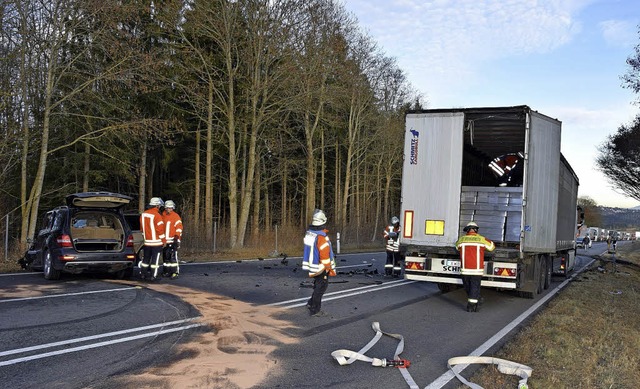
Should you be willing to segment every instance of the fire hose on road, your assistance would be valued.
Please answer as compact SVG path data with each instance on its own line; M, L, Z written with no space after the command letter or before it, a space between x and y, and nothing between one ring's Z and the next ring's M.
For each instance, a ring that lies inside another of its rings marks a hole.
M402 374L405 380L411 389L419 389L418 385L414 381L407 369L411 365L408 360L400 358L400 354L404 351L404 338L402 335L389 333L382 331L378 322L372 322L372 329L377 332L372 340L357 352L344 349L340 349L331 353L332 357L341 365L348 365L358 360L371 363L372 366L381 367L397 367ZM456 365L483 364L495 364L500 372L504 374L516 375L521 378L518 385L518 389L528 389L527 382L532 372L532 368L518 363L498 358L477 356L465 356L463 357L455 357L448 360L448 367L463 384L473 389L484 389L480 386L470 382L465 379L452 367ZM366 352L374 346L383 335L400 340L396 348L393 361L385 358L375 358L364 355Z

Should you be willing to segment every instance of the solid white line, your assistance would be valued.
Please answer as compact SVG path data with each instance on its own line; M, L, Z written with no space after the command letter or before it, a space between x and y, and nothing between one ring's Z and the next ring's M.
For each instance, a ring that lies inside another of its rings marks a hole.
M20 301L41 299L50 298L63 297L79 295L90 294L111 292L118 291L124 291L134 289L142 289L138 286L130 287L110 289L104 290L90 291L73 293L59 294L42 296L28 297L22 298L6 299L0 300L0 303Z
M476 349L469 354L469 356L481 356L489 349L532 314L562 289L579 274L595 261L593 258L588 264L579 269L552 291L547 294L539 301L524 312L493 336ZM426 389L440 389L449 383L455 376L451 370L449 370L424 388ZM452 367L459 375L466 367L470 366L467 364L463 364Z
M339 266L341 265L336 266L336 270L347 268L358 267L370 267L374 264L370 263L362 263L364 264L357 265Z
M322 301L324 302L358 295L367 293L374 292L394 287L408 285L418 281L407 281L402 283L392 284L391 282L371 288L366 290L362 290L356 291L356 290L361 288L352 289L347 291L335 292L341 294L331 297L323 297ZM302 302L281 307L287 309L303 306L305 305L309 298L307 297L305 298L296 299L296 301L304 301ZM326 294L323 296L327 296L330 294Z
M260 259L241 259L233 260L217 261L199 262L181 263L181 265L193 265L216 264L224 264L242 262L250 262L265 261L278 260L280 261L284 258L281 256L279 257L272 257ZM379 254L383 252L374 252L368 253L359 253L339 254L336 255L341 258L346 256L374 254ZM288 256L287 258L288 260L303 259L299 256Z
M149 337L185 330L202 326L204 324L198 323L181 327L173 328L140 335L108 341L76 347L64 350L56 351L10 360L0 362L0 366L6 366L38 359L80 351L106 346Z
M375 288L386 285L398 283L403 283L407 281L403 279L401 280L391 281L386 283L370 285L345 290L341 291L332 292L324 294L324 296L329 296L352 292L352 291L368 289ZM299 298L273 303L267 304L267 306L276 306L283 305L294 302L304 301L308 300L308 297Z
M78 343L86 341L109 337L130 333L143 331L154 328L171 326L199 319L201 317L194 317L185 319L156 324L141 327L118 331L101 334L56 342L6 351L0 352L0 357L48 348L69 344Z
M11 276L29 275L39 274L43 274L40 272L29 272L27 273L6 273L0 274L0 277Z

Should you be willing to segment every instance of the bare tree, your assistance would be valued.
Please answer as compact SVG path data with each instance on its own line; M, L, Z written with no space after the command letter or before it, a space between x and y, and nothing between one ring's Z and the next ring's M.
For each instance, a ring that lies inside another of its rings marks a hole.
M638 114L631 125L622 125L615 134L609 135L606 141L599 148L599 155L596 160L597 167L608 179L612 186L636 200L640 200L640 116Z

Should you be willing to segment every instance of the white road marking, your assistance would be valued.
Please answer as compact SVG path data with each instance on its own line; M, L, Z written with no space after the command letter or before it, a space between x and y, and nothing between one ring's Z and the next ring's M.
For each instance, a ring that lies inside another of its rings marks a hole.
M558 286L548 293L539 301L528 309L490 338L476 349L469 354L469 356L481 356L488 350L531 315L562 289L578 275L592 264L596 260L592 259L589 263L573 273L570 278L567 279ZM440 389L449 383L455 376L453 372L449 370L434 381L424 388L427 389ZM466 364L463 364L452 367L459 374L470 365Z
M402 279L381 284L371 285L334 292L326 293L323 297L323 302L357 295L386 289L394 287L408 285L418 281L409 281ZM282 306L282 308L287 309L298 307L306 305L309 297L300 298L268 304L266 306Z
M193 321L198 319L201 317L195 317L186 319L156 324L135 328L95 335L61 341L11 350L0 352L0 357L27 352L49 348L70 344L84 342L86 341L115 336L131 333L144 331L150 329L161 327L166 327Z
M129 341L141 339L174 332L181 331L202 326L202 323L195 323L197 324L186 325L186 326L167 329L157 331L114 340L85 345L72 348L49 352L5 361L0 361L0 366L6 366L38 359L80 351L112 345Z
M20 298L6 299L0 300L0 303L21 301L42 299L49 298L53 298L73 296L89 294L101 293L114 292L125 291L135 289L142 289L138 286L130 287L110 289L105 290L89 291L72 293L58 294L39 296Z

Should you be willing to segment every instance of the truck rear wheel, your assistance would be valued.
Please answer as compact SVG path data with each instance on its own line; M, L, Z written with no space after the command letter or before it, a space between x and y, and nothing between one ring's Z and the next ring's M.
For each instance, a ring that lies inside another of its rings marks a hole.
M541 294L546 288L545 288L547 269L547 265L546 256L540 254L537 258L539 272L538 273L537 286L538 284L537 293L537 294Z
M544 289L546 290L550 287L552 274L553 266L552 258L549 256L545 256L544 258L546 265L546 270L544 278Z

